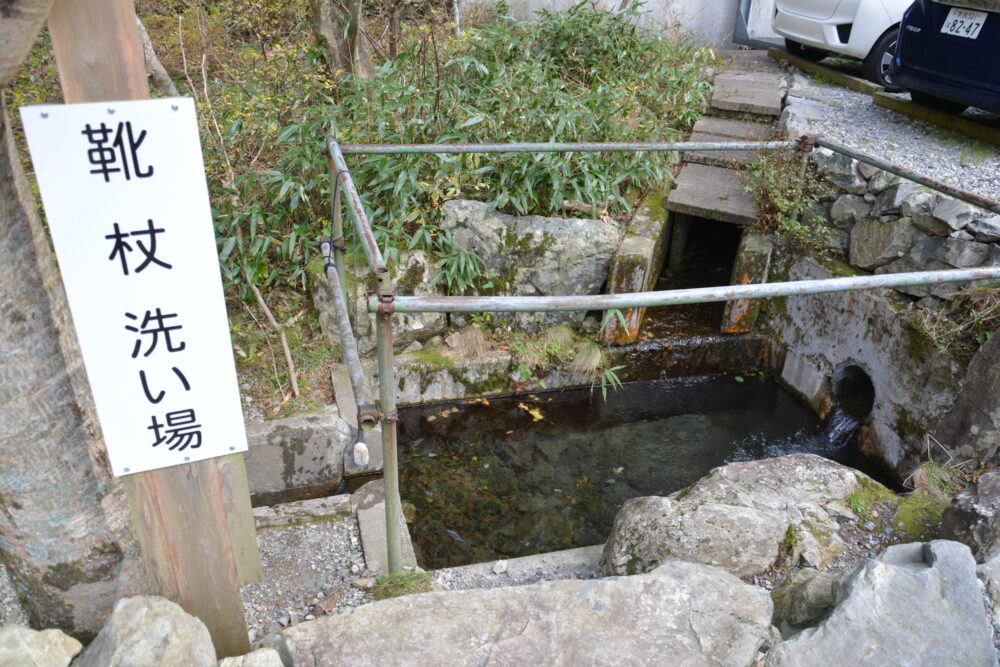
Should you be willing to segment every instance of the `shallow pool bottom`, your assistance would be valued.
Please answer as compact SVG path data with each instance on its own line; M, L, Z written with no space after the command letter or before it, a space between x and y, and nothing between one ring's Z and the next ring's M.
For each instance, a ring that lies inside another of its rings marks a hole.
M848 456L855 423L840 421L827 430L816 414L770 378L762 375L715 375L630 383L602 398L601 390L585 388L409 407L400 411L400 447L401 493L421 566L439 568L598 544L606 539L618 509L631 497L668 494L695 482L713 468L728 462L806 451L837 458Z

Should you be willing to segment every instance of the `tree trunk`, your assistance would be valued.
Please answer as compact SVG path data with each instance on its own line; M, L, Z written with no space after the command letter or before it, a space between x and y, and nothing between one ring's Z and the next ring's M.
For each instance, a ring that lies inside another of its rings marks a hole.
M149 81L154 89L162 95L172 97L178 96L177 88L157 56L148 33L141 19L136 15L136 22L143 51L145 68Z
M0 50L0 87L9 83L17 69L27 56L44 22L53 3L53 0L0 0L0 42L3 46Z
M111 475L65 299L48 244L18 158L3 101L0 97L0 322L0 461L0 553L19 598L34 628L56 627L85 640L95 635L118 598L145 590L145 571L131 527L122 487Z
M348 0L347 10L346 14L330 0L310 0L314 38L326 49L326 58L331 75L335 75L339 72L346 72L362 78L370 78L373 73L372 61L363 33L362 0Z

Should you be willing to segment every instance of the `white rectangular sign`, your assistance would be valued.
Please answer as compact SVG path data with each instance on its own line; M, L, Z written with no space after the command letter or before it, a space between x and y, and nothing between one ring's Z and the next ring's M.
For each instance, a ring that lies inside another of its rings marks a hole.
M194 105L190 98L24 107L20 110L52 238L114 474L130 474L245 451L247 447Z

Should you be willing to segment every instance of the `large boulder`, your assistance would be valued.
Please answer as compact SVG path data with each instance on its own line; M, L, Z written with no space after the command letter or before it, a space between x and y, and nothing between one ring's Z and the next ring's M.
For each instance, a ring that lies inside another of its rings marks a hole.
M1000 471L995 470L983 474L975 484L958 493L945 510L942 517L942 535L946 538L961 542L969 546L973 554L979 562L984 562L992 559L1000 554Z
M297 625L283 632L294 665L479 665L615 665L619 664L750 665L770 639L771 603L767 593L715 568L688 562L672 562L647 575L596 580L561 580L516 587L439 592L406 596L353 608L341 614Z
M613 225L596 219L548 218L537 216L517 217L496 212L484 202L457 200L443 203L441 228L451 232L456 243L463 248L474 252L484 260L487 273L492 275L493 293L508 295L583 295L599 293L608 276L608 268L619 239L619 230ZM580 322L586 313L528 313L517 318L524 326L540 321L548 325L564 322Z
M878 484L854 470L815 455L799 454L777 458L730 464L716 469L692 486L666 497L641 497L628 500L619 511L602 556L602 570L609 575L646 572L671 559L683 559L718 566L740 577L763 573L781 558L822 568L847 547L838 535L838 517L856 518L844 501L860 484Z
M0 664L21 667L66 667L82 647L80 642L56 629L38 631L16 625L0 628Z
M111 616L96 638L74 663L74 667L108 667L140 665L155 665L165 667L216 667L216 654L208 630L201 620L188 614L177 604L158 596L137 596L123 599L117 603Z
M962 665L966 667L995 667L997 663L982 593L976 574L975 562L968 548L955 542L936 540L926 544L914 543L890 547L877 559L867 561L835 585L836 605L828 617L816 627L807 629L780 644L768 654L766 663L769 667L788 666L800 667L837 665Z

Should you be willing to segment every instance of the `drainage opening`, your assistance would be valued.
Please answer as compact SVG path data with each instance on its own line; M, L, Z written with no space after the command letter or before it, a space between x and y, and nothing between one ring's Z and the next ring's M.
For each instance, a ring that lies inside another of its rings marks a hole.
M741 237L741 227L733 224L680 214L671 214L671 234L665 246L663 268L655 287L656 291L703 287L711 287L729 284ZM681 336L701 336L718 334L722 321L725 303L719 302L651 309L644 319L642 330L654 338Z
M860 367L856 365L848 365L837 371L832 380L834 398L838 406L860 424L869 417L874 405L875 391L870 376Z

